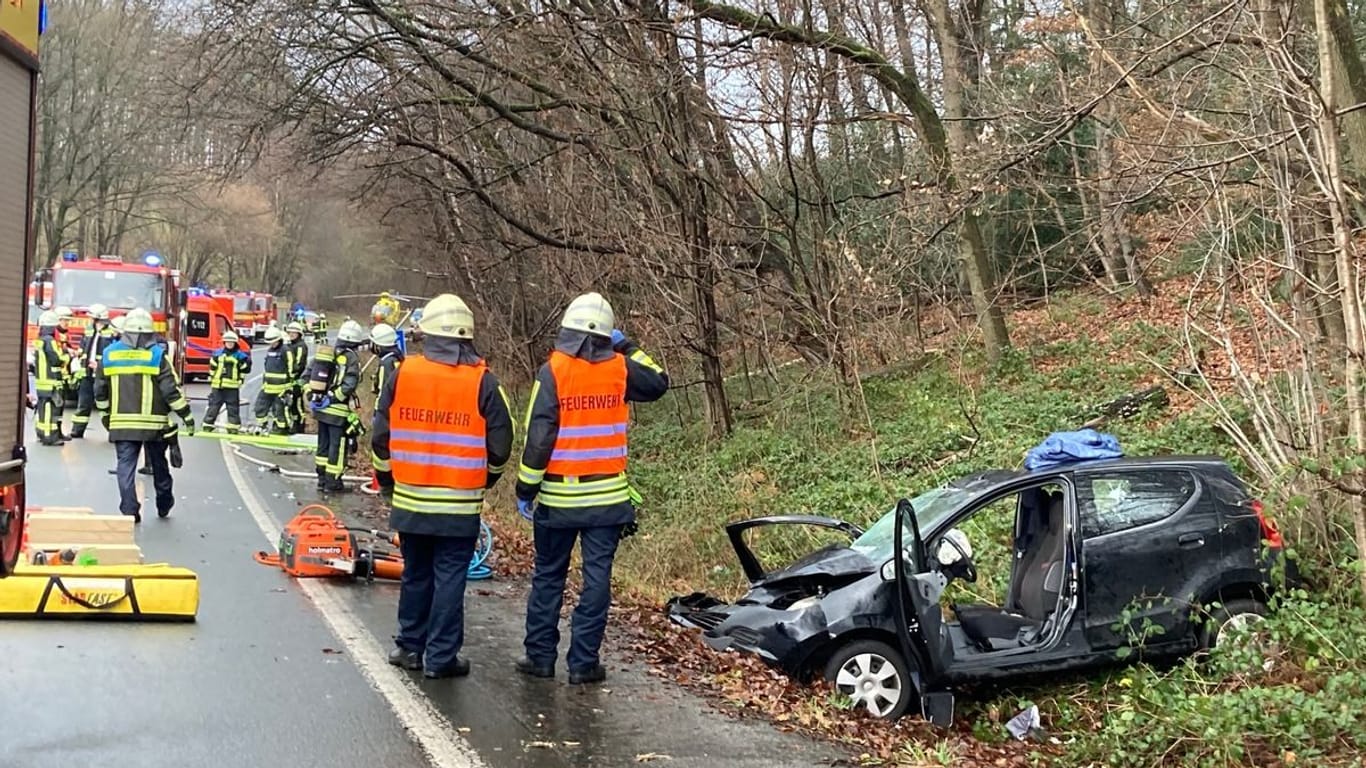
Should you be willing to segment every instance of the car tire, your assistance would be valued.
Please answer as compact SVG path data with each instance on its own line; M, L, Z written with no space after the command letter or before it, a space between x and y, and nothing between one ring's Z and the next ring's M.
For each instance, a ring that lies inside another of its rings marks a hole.
M902 653L886 643L875 640L860 640L848 644L835 651L826 664L824 675L839 693L852 699L856 709L862 709L876 717L893 720L905 714L915 696L909 665Z
M1247 598L1231 600L1223 603L1209 613L1207 621L1201 632L1201 649L1208 650L1215 648L1219 641L1220 635L1230 628L1253 623L1269 615L1269 608L1259 600Z

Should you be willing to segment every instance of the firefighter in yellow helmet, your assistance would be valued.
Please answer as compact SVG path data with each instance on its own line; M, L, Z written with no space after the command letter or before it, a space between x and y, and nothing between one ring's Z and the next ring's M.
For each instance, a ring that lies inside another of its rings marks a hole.
M558 620L570 558L576 539L580 542L584 581L572 622L572 638L566 657L570 684L596 683L606 678L599 656L611 599L610 576L618 541L634 532L637 497L626 476L629 403L656 401L668 391L668 376L649 356L615 327L615 314L605 298L594 292L574 298L564 315L555 348L535 378L526 424L527 436L516 485L519 512L534 525L535 560L526 618L525 656L517 662L518 671L534 677L552 677L558 653Z
M95 392L97 407L108 412L109 440L115 444L118 462L117 471L121 513L141 522L141 502L138 498L135 478L138 461L145 450L152 476L158 517L168 517L175 502L172 477L167 462L167 433L171 431L170 413L174 412L183 422L187 433L195 433L189 404L178 381L165 345L158 343L150 313L143 309L133 309L125 318L122 338L106 347L96 371Z
M471 665L459 655L464 639L464 596L468 567L476 547L485 492L499 480L512 451L513 427L505 393L473 345L473 315L465 303L453 294L436 296L423 311L423 328L427 338L423 355L406 358L384 383L373 421L372 448L377 459L390 463L394 484L390 525L399 535L404 562L398 612L398 631L389 660L394 666L422 670L429 679L467 675Z
M39 335L35 341L33 368L37 405L35 428L40 444L47 446L58 446L69 440L62 432L61 420L65 401L65 389L70 374L71 356L60 336L61 319L56 311L46 310L39 317Z

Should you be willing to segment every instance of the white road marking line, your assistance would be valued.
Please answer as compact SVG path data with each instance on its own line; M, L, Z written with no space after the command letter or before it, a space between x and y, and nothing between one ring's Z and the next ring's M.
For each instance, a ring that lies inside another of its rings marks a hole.
M435 768L487 768L485 764L468 742L459 736L450 721L435 709L406 672L388 664L384 650L349 607L321 580L299 579L295 583L319 609L323 618L366 680L385 700L405 728ZM227 441L219 443L228 473L245 505L262 533L273 545L279 541L281 529L241 471Z

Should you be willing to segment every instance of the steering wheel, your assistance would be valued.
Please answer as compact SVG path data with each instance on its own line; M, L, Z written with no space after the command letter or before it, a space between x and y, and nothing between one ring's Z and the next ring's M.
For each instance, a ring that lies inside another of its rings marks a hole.
M962 570L962 574L959 578L968 583L975 583L978 578L978 573L973 560L955 540L953 536L946 536L940 539L941 545L945 542L958 552L961 558L958 562L945 567Z

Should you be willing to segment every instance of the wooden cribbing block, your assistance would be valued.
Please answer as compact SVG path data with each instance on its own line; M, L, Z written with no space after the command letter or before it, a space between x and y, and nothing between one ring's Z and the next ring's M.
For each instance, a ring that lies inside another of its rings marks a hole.
M99 565L119 565L140 564L142 560L141 548L134 544L99 544L95 545L77 544L64 544L30 543L27 549L27 558L31 563L33 552L44 551L51 562L55 562L63 550L72 549L79 555L86 552L92 552Z
M87 507L43 506L45 507L28 507L26 510L26 516L33 517L51 514L65 514L94 515L93 508Z
M46 513L29 517L27 525L27 535L30 543L61 542L78 542L84 544L134 544L134 521L131 516L58 513Z

